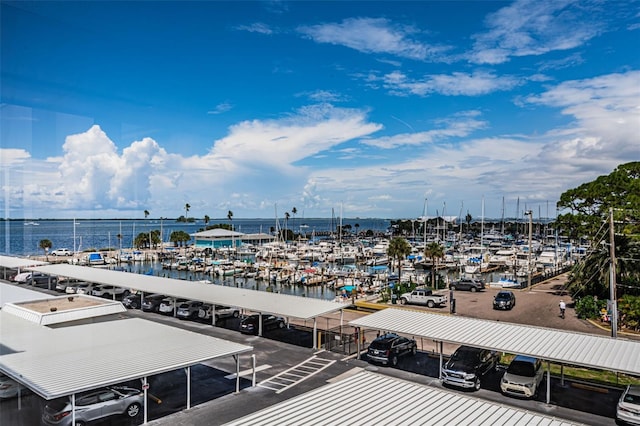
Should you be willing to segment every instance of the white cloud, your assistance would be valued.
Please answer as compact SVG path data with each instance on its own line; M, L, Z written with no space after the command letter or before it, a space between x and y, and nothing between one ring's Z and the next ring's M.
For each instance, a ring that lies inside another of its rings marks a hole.
M438 124L442 123L446 126L439 129L433 129L425 131L400 134L376 138L362 139L360 143L384 149L392 149L401 146L412 145L416 146L438 142L442 142L455 137L459 138L467 136L476 130L484 128L488 125L486 122L474 119L475 113L463 114L444 120L440 120Z
M216 105L214 109L207 112L207 114L214 115L220 114L228 111L232 109L233 105L228 102L224 102L217 105Z
M4 148L0 148L0 166L4 167L8 167L14 164L19 163L23 163L31 157L30 153L23 149Z
M487 32L475 35L474 50L468 55L471 62L483 64L499 64L507 61L513 56L522 56L541 55L552 51L567 50L581 46L603 31L603 24L592 19L592 11L585 13L589 5L571 0L554 0L550 1L528 0L519 0L502 8L486 17Z
M446 74L426 75L420 79L413 79L400 71L395 71L380 77L372 75L367 76L369 81L382 82L383 87L395 94L404 96L409 95L427 96L433 93L449 96L477 96L498 91L507 91L521 84L523 80L510 76L496 76L493 72L483 71L476 71L472 74L457 72Z
M273 34L274 32L267 24L261 23L255 23L248 25L240 25L236 27L237 30L257 33L269 35Z
M385 18L348 18L339 23L330 23L299 27L298 31L319 43L326 43L344 46L365 53L384 53L406 58L421 60L435 58L446 48L427 45L411 38L418 32L413 27L394 25Z

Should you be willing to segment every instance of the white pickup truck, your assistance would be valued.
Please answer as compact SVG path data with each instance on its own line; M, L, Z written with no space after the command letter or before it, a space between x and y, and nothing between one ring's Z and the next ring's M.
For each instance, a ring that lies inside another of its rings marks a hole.
M400 304L416 304L425 305L430 308L443 306L447 301L447 296L442 294L434 294L431 289L423 289L417 288L409 293L405 293L400 296Z

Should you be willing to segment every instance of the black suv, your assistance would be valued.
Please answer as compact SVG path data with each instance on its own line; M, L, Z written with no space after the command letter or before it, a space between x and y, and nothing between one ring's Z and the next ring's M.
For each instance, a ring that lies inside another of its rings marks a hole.
M240 324L240 332L247 334L258 334L259 330L259 320L260 316L258 314L254 314L244 318ZM283 318L272 315L262 315L262 331L274 329L280 329L284 328L286 324Z
M398 364L399 357L408 354L415 355L417 351L417 344L415 340L392 333L389 333L378 337L372 341L368 349L367 356L369 362L378 362L384 364L390 364L394 366Z
M443 367L442 372L442 380L444 384L479 390L481 386L481 377L491 370L496 368L500 356L494 351L466 346L460 346Z
M457 281L453 282L449 285L450 290L467 290L473 292L485 289L485 285L483 281L468 278L464 278Z
M161 303L166 296L159 294L152 294L144 297L141 304L142 311L153 312L159 312L159 308Z
M516 303L516 299L515 295L512 291L502 290L497 293L494 297L493 304L493 309L497 309L510 310L514 307Z

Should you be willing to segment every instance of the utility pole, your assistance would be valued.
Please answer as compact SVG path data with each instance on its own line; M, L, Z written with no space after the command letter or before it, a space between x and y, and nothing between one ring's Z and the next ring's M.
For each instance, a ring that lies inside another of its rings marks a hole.
M613 208L610 208L610 274L610 295L611 313L610 317L611 331L611 338L617 338L617 318L618 314L617 312L616 289L616 271L615 267L616 263L615 253L614 236L615 234L614 229Z
M531 277L532 273L531 269L532 269L531 265L532 247L532 212L533 211L529 210L524 213L529 216L529 220L528 241L528 254L527 283L528 290L531 291Z

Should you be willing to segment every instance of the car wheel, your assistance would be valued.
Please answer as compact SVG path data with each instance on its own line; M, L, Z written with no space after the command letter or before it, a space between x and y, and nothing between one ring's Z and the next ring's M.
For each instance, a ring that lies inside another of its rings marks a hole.
M278 324L278 328L283 329L285 327L285 323L281 321L279 321Z
M136 302L132 302L130 305L132 309L138 309L138 304Z
M391 363L393 366L397 366L398 362L398 356L394 354L391 359Z
M474 384L474 390L479 391L481 387L481 383L479 378L477 378Z
M436 305L435 304L432 300L429 300L427 303L427 307L432 308Z
M76 421L75 424L75 426L85 426L85 422L81 421Z
M473 293L475 293L477 290L477 288L475 287L471 287L470 291Z
M450 290L455 291L456 289L456 287L454 286L450 286Z
M400 300L400 304L405 305L407 303L407 299L405 298L401 298Z
M136 403L132 403L126 410L126 415L131 418L133 418L137 416L140 412L140 404Z
M239 311L234 311L233 314L233 318L238 318L239 316Z

